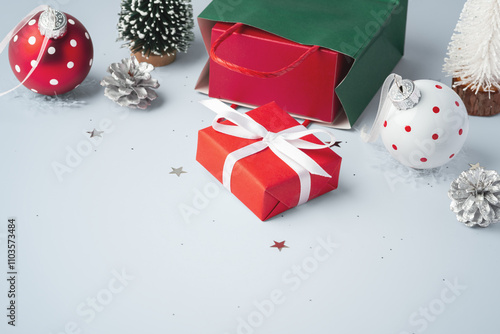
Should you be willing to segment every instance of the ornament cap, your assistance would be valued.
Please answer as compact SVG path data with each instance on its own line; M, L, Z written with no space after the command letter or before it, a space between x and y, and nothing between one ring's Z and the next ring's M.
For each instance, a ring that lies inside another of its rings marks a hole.
M400 110L405 110L410 109L417 105L421 97L421 93L412 80L406 79L403 80L400 76L396 76L393 84L388 94L389 97L395 107Z
M67 19L66 15L62 12L54 9L49 6L46 10L41 13L38 26L40 32L42 36L46 36L49 38L56 39L64 36L67 30Z

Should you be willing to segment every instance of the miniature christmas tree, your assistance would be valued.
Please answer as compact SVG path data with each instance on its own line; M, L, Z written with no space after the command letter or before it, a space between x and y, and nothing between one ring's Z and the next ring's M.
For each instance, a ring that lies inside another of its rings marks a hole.
M453 88L461 97L470 115L488 116L500 113L500 6L500 0L468 0L465 4L448 48L448 56L445 60L444 70L453 76Z
M127 42L123 46L129 48L139 61L145 61L157 66L162 66L167 64L174 60L176 52L186 52L190 42L194 39L194 35L192 31L194 26L193 20L192 7L188 0L122 0L120 16L118 25L119 39Z

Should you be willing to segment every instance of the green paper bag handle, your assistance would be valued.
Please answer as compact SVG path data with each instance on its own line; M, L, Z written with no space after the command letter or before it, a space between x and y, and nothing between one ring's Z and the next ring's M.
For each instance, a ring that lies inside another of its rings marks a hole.
M269 72L260 71L254 70L241 66L235 64L223 59L216 55L216 51L219 46L223 42L234 32L242 27L244 25L241 23L236 23L222 34L217 39L213 44L210 51L210 57L213 61L222 66L226 68L235 72L243 74L249 76L261 78L273 78L281 76L287 73L292 70L298 66L310 55L318 50L320 46L312 46L303 54L296 60L290 64L278 70Z

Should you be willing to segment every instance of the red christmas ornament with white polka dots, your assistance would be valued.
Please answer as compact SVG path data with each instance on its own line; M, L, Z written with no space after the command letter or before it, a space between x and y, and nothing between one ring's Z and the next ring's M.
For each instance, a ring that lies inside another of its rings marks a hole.
M391 74L386 80L382 89L381 101L378 114L370 134L363 134L363 140L368 141L373 141L377 138L379 133L386 148L395 159L407 166L419 169L427 169L440 167L455 157L465 143L469 127L468 115L465 107L459 96L449 87L439 82L431 80L402 80L400 76Z
M45 95L61 95L78 87L88 74L91 68L93 60L93 44L88 32L81 22L71 15L46 7L47 9L41 11L30 17L24 26L12 36L9 45L9 61L14 74L28 88L34 92Z

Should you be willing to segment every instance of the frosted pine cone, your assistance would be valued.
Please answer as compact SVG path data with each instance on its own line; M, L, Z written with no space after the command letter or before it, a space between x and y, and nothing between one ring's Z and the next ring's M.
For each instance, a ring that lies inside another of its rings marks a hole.
M459 221L470 227L476 225L483 227L487 227L491 223L496 223L500 218L500 176L496 171L486 170L482 167L474 166L466 171L462 172L458 179L452 182L448 195L452 200L450 208L456 215Z
M158 81L152 78L150 72L154 70L154 66L145 62L139 63L133 55L131 58L123 59L121 63L114 63L110 65L107 71L112 76L107 76L101 81L101 85L105 87L104 95L120 105L135 108L145 109L150 105L152 100L156 99L158 96L154 90L159 87Z

